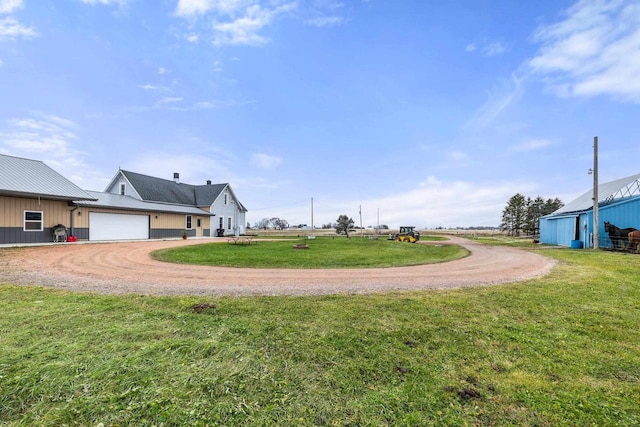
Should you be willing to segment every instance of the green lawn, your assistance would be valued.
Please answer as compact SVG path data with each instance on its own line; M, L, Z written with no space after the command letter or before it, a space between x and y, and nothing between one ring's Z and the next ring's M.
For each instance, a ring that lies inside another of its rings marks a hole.
M240 267L269 268L358 268L393 267L424 264L449 261L467 256L469 252L465 249L455 245L426 245L405 243L383 239L372 240L367 238L355 237L348 239L344 237L319 237L311 240L303 238L282 241L262 240L254 240L250 245L211 243L156 251L151 255L162 261L195 264ZM309 249L293 249L293 245L306 244Z
M311 297L202 298L190 297L101 296L1 284L0 290L0 426L65 425L209 425L244 426L264 425L339 426L422 425L640 426L640 256L605 252L558 250L540 251L561 261L549 276L516 284L448 291Z

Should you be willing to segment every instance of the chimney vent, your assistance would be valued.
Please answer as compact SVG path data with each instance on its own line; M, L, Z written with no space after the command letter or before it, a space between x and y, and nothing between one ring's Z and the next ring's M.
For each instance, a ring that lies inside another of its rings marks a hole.
M206 183L207 185L211 185L212 181L211 183L211 180L207 180Z
M180 183L179 174L178 172L174 172L173 177L174 182L176 183Z

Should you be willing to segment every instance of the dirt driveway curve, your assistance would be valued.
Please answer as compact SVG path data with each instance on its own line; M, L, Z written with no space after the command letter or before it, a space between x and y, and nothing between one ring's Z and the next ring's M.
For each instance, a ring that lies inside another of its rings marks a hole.
M116 243L75 244L5 249L0 251L0 283L11 283L23 285L40 285L70 290L111 294L202 295L311 295L343 293L364 293L407 290L441 289L496 284L523 280L547 274L556 262L535 253L513 248L481 245L459 237L451 237L450 241L471 250L471 255L466 258L446 263L397 268L300 270L284 269L256 269L179 265L155 261L149 256L150 252L157 249L209 242L216 239L127 242Z

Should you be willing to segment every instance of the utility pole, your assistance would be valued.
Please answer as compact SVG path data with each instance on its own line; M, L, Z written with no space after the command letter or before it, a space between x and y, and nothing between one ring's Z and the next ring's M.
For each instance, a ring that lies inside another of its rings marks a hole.
M313 196L311 199L311 232L313 235L314 231L314 214L313 209L314 211L313 202Z
M361 237L363 237L362 219L362 212L361 205L359 205L359 213L360 231Z
M597 135L594 139L594 146L593 144L594 152L593 182L593 240L594 238L593 247L595 249L599 249L599 226L598 209L599 205L598 200L599 199L598 192L598 139Z

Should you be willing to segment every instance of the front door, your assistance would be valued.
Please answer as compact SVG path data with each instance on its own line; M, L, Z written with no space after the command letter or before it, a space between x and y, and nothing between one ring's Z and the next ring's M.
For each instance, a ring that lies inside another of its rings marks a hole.
M202 219L201 218L197 218L196 221L196 236L200 237L203 236L202 221Z

